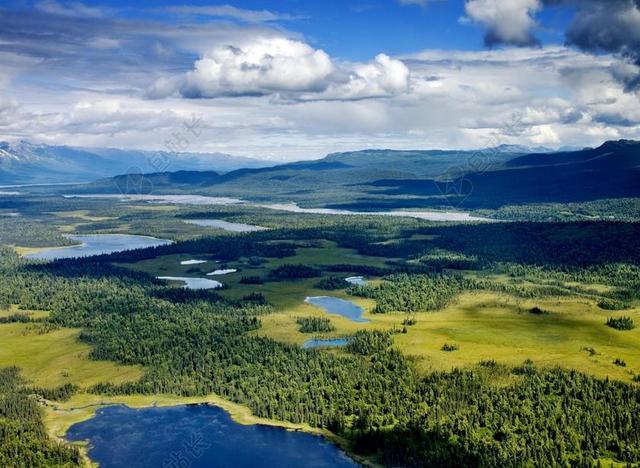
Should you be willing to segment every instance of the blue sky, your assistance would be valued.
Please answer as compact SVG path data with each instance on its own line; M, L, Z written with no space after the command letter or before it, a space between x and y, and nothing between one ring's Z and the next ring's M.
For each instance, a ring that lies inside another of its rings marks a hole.
M344 1L323 2L313 1L293 1L271 2L272 8L276 11L301 17L300 19L284 22L284 26L301 33L313 44L324 49L332 55L353 60L365 60L381 52L391 55L405 54L428 48L461 49L482 49L482 31L478 28L458 23L458 19L464 15L464 1L436 1L425 7L417 5L401 5L394 1L363 0L354 2ZM265 8L265 2L251 1L233 2L236 7L259 10Z
M171 0L126 1L8 0L0 4L0 139L38 141L53 144L159 149L194 117L201 125L199 136L188 143L186 151L217 151L277 159L309 159L334 151L379 147L404 148L477 148L506 143L553 147L595 145L607 139L640 138L640 9L636 0L373 0L321 2L305 0L284 0L280 2Z
M290 16L292 18L270 23L302 34L311 43L325 50L334 56L352 60L365 60L381 52L391 55L407 54L429 48L449 50L480 50L484 48L482 27L462 20L465 16L465 0L435 0L402 4L395 0L320 1L306 0L287 0L276 2L241 0L230 2L195 1L184 2L190 6L231 6L249 11L268 11ZM114 14L120 17L141 19L154 18L171 23L175 22L177 15L161 10L181 4L174 0L160 0L136 1L133 8L130 1L108 0L99 2L85 2L99 7L112 8ZM564 40L564 31L571 18L573 7L560 6L543 10L537 16L541 24L537 31L543 42L561 44ZM202 23L210 23L213 18L194 14L178 16ZM14 5L29 3L15 0Z

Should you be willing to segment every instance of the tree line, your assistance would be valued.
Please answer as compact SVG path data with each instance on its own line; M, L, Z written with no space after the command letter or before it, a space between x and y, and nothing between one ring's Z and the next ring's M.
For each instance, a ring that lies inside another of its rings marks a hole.
M64 388L49 390L24 387L24 382L16 367L0 368L0 466L10 468L68 466L80 466L81 458L77 448L54 440L49 438L42 418L42 410L38 404L35 393L41 396L64 399L76 389L68 386Z

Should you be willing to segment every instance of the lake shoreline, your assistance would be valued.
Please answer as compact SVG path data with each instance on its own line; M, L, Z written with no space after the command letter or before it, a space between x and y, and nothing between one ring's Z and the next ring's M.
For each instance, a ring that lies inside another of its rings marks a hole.
M294 432L303 432L323 437L338 447L350 458L362 466L371 467L378 467L382 466L371 459L353 453L348 441L326 429L316 428L306 424L298 424L255 416L248 407L232 402L214 394L198 397L182 397L175 395L134 395L108 396L88 394L80 394L73 397L68 402L62 403L46 401L41 402L45 409L45 424L50 437L62 442L73 445L79 448L86 465L93 468L99 466L88 456L88 443L84 442L69 442L65 436L71 426L95 417L98 410L106 407L123 405L133 409L140 409L158 407L201 405L215 406L226 412L235 423L243 425L258 425L278 428Z
M28 258L27 256L40 253L44 251L63 250L61 249L77 248L82 247L83 243L76 244L63 246L34 247L25 247L14 245L12 247L20 257L24 258Z
M61 246L32 247L28 247L15 245L12 246L17 253L22 257L33 254L36 254L46 250L55 250L84 247L87 244L83 242L79 242L76 244ZM107 235L112 236L130 236L135 235L136 237L145 238L152 240L161 241L165 240L172 241L169 239L162 239L154 236L134 234L118 233L101 233L97 234L93 233L84 234L76 233L74 234L63 234L64 237L73 240L74 236L86 237Z
M173 241L169 239L164 239L146 235L138 235L118 233L96 234L82 234L74 233L72 234L64 234L65 238L79 243L73 245L36 248L16 248L16 251L24 258L28 260L54 261L67 258L83 258L109 254L131 250L135 250L171 244ZM126 244L119 245L117 244L127 240L135 244L130 245ZM78 253L75 255L64 253L64 252ZM119 240L114 244L115 238Z

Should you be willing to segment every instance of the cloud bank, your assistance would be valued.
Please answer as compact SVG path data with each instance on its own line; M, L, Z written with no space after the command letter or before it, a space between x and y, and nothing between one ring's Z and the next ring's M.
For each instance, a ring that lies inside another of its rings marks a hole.
M596 53L605 52L613 53L626 58L634 65L640 66L640 0L609 0L605 1L587 0L577 1L579 9L566 34L568 44L576 46L584 50ZM630 91L640 89L640 73L623 73L620 77Z
M474 148L508 144L559 146L596 145L607 139L627 138L640 139L639 93L630 93L637 75L637 0L612 0L606 4L593 0L570 0L577 10L567 30L566 45L515 47L535 43L540 11L537 2L472 0L467 3L467 15L492 34L487 41L495 47L480 51L430 50L399 56L379 53L357 61L330 55L320 44L275 24L264 11L209 11L213 20L202 11L178 14L165 23L151 17L122 18L110 10L88 11L80 5L61 1L26 10L0 8L0 140L26 139L58 144L166 150L166 142L196 119L199 136L190 140L189 151L223 152L277 159L308 159L336 151L369 148ZM555 8L569 0L543 0L543 8ZM237 21L220 20L220 14L236 14Z
M568 6L576 9L576 13L566 33L566 44L595 54L602 53L612 53L624 58L628 63L636 67L640 67L640 0L466 0L465 9L469 19L485 28L485 43L489 46L505 45L518 46L539 45L539 41L535 36L534 32L537 26L535 15L545 7L550 8L561 6ZM640 71L622 67L618 72L618 77L625 85L627 91L637 91L640 87Z
M256 38L238 45L227 45L216 47L195 62L194 69L181 76L160 79L153 84L147 94L155 98L162 98L176 93L185 98L209 98L276 95L285 100L299 101L324 100L354 100L394 96L408 90L409 86L410 71L401 61L380 53L370 63L337 63L325 52L300 41L282 37Z

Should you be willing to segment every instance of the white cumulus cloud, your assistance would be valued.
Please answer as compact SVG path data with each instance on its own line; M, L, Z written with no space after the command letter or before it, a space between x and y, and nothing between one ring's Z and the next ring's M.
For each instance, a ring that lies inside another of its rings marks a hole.
M402 61L394 59L385 54L380 54L375 57L374 62L355 65L352 70L346 83L331 86L327 93L328 96L334 96L339 99L359 99L391 96L396 95L408 90L409 84L410 72L408 68Z
M485 42L489 45L505 44L522 46L537 44L536 40L532 34L532 30L536 24L533 15L543 7L541 0L468 0L465 6L466 13L471 20L480 24L486 28Z
M260 38L242 45L228 45L215 48L194 63L194 69L186 74L179 83L174 79L162 78L152 85L148 92L149 97L163 97L172 94L177 88L184 98L209 98L277 95L286 100L353 100L393 96L408 90L410 71L403 62L383 54L376 56L373 61L365 63L337 63L325 52L300 41L279 37L275 38Z
M238 47L234 46L217 47L195 63L194 70L186 74L184 86L181 91L185 97L201 97L210 98L223 96L264 95L280 92L299 92L323 90L326 86L328 77L335 69L330 57L323 50L317 50L302 42L284 38L264 38Z

